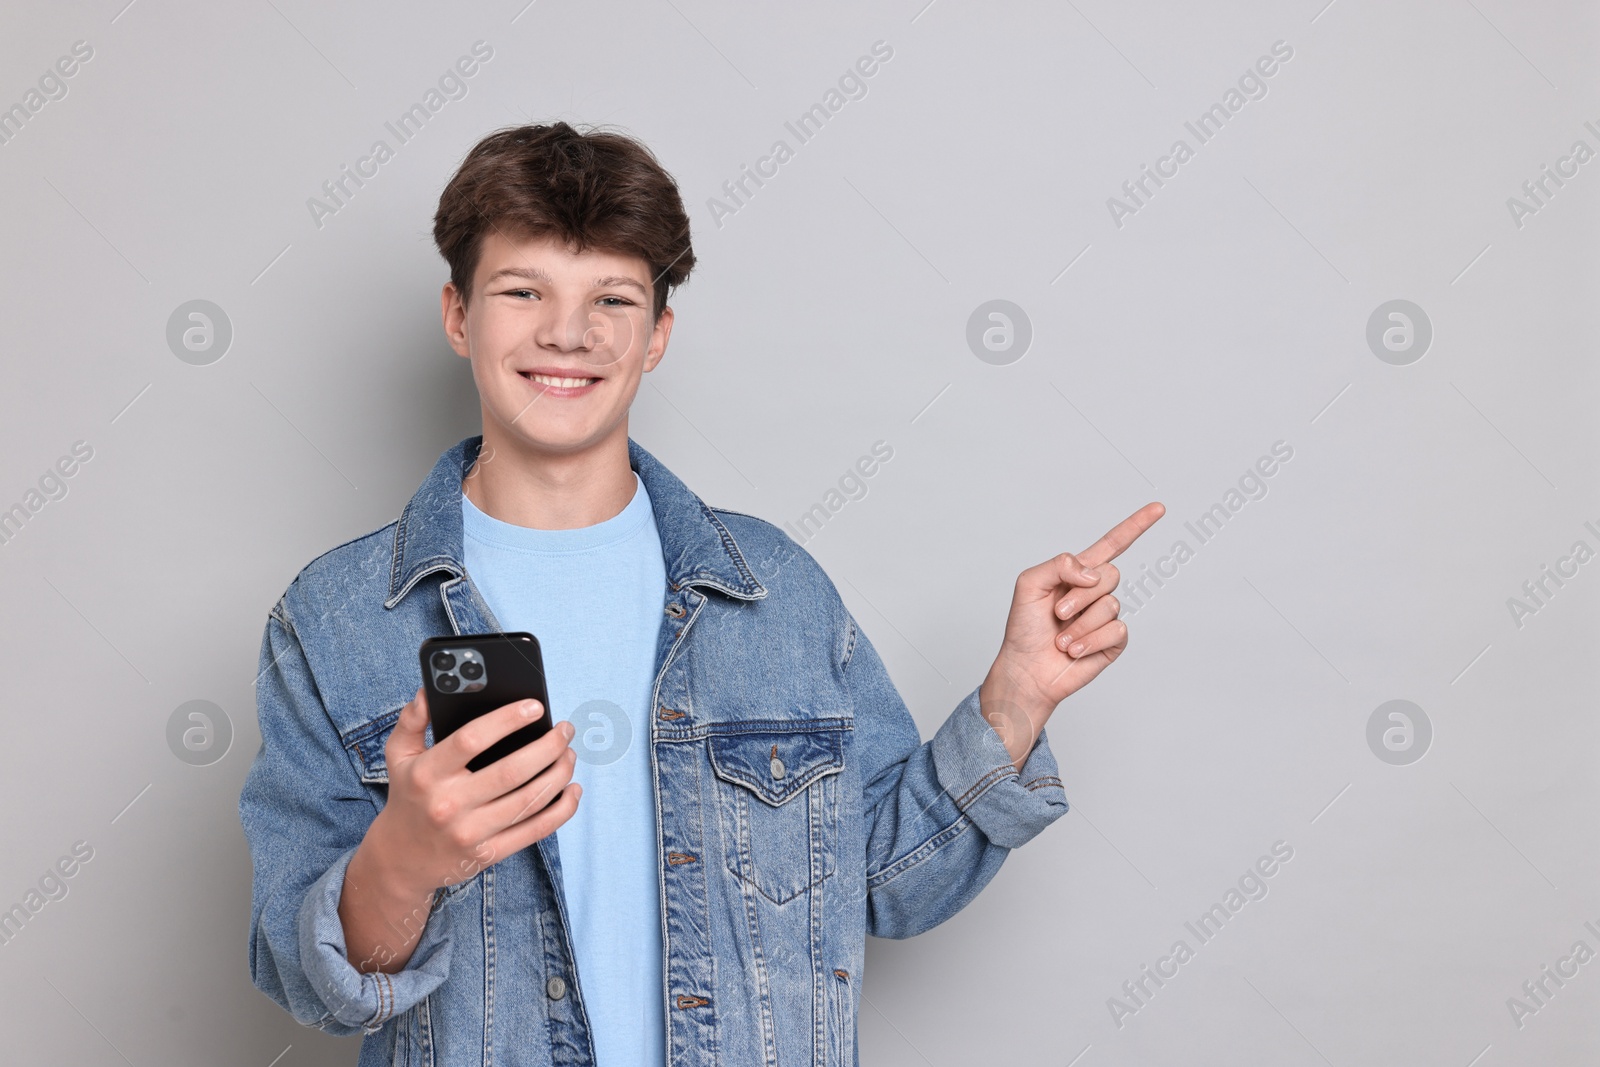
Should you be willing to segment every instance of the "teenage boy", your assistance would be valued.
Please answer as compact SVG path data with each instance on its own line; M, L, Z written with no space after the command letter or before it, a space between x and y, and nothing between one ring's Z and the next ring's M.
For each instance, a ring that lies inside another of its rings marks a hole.
M1149 503L1079 556L1064 553L1020 575L1000 651L988 674L925 744L876 652L815 560L773 524L706 504L628 435L628 413L642 377L663 359L675 316L666 299L695 263L677 185L641 143L560 123L501 130L475 146L441 196L433 236L451 271L441 304L448 342L469 363L481 398L482 432L445 452L396 522L318 557L296 577L267 619L257 694L262 740L239 806L254 863L250 964L254 983L302 1022L335 1034L363 1033L360 1065L853 1065L865 936L908 938L956 914L991 880L1007 856L1068 809L1043 727L1053 710L1125 649L1111 560L1163 513ZM434 746L416 650L425 637L530 630L542 645L551 707L524 700L485 714ZM476 753L543 714L558 724L545 737L475 772L465 766Z

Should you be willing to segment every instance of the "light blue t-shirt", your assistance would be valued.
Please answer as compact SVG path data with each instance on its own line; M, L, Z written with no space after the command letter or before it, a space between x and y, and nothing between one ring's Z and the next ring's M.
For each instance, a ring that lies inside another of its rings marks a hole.
M571 743L579 756L573 776L583 789L576 814L556 831L582 1000L591 1024L598 1067L661 1067L665 1059L665 1022L655 805L649 753L649 711L665 597L665 566L650 499L638 475L631 503L615 516L590 527L562 530L529 529L494 519L462 496L465 564L473 581L504 631L530 631L540 642L554 722L572 720L576 732Z

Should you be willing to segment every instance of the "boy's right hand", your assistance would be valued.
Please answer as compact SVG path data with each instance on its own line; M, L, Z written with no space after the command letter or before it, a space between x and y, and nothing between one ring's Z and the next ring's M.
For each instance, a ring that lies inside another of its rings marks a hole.
M555 832L575 812L582 786L571 781L577 753L570 747L573 725L561 722L542 737L474 773L465 764L494 743L547 713L537 700L517 701L474 719L430 747L424 743L429 709L422 689L404 706L384 748L389 780L387 803L369 828L362 848L371 850L368 861L392 887L418 896L471 878L481 870Z

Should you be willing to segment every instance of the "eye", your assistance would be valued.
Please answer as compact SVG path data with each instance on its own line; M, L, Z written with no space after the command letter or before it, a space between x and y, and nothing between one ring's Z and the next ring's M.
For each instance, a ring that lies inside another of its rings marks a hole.
M609 297L599 298L603 301L616 301L616 303L607 305L612 307L623 306L633 306L633 301L617 296L607 296Z
M537 295L528 289L516 289L512 290L506 291L506 295L511 295L515 296L522 295L526 295L530 296Z

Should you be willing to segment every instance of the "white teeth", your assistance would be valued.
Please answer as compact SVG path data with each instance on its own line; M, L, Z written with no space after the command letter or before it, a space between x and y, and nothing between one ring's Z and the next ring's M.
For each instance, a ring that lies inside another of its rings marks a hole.
M528 376L533 380L538 383L561 388L574 388L584 386L596 380L592 378L560 378L535 373Z

